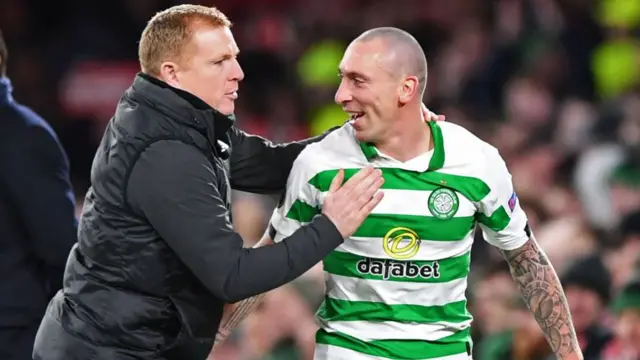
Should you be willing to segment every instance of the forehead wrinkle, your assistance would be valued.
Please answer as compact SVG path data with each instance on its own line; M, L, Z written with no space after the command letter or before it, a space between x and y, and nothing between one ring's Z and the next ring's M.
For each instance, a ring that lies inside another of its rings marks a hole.
M365 46L365 43L379 42L381 44L376 48L372 48L365 51L352 51L351 57L356 58L363 64L362 69L371 68L384 71L388 75L393 76L397 76L395 69L394 71L393 61L390 60L394 54L389 52L386 44L380 42L383 39L373 39L369 40L356 40L355 45ZM352 69L345 67L341 63L341 71L349 72L351 71L358 72L357 69ZM375 77L375 74L367 74L363 72L363 75L366 75L370 77Z

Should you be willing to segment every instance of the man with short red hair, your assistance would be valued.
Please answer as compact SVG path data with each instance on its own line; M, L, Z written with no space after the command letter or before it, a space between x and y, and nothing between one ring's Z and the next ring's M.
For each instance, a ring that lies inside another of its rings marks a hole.
M78 243L72 250L66 266L63 288L50 303L35 340L33 356L36 360L205 359L213 344L225 303L233 303L276 288L294 279L319 262L357 228L382 196L377 192L382 182L381 173L367 168L345 184L337 176L322 213L281 244L252 249L243 249L243 239L232 229L230 189L259 193L283 191L294 160L308 141L277 146L260 137L248 135L235 127L233 115L239 82L245 77L237 61L238 49L231 32L229 19L217 9L194 5L180 5L155 14L143 32L139 47L141 72L119 102L95 156L91 174L92 185L87 194L78 233Z

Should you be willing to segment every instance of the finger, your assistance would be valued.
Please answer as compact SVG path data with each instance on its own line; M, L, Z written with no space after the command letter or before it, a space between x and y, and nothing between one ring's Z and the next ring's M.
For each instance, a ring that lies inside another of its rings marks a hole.
M360 196L362 198L364 198L363 205L381 188L384 183L384 178L379 178L370 184Z
M329 188L329 192L332 193L338 190L342 184L344 179L344 171L341 169L339 169L336 175L333 179L331 183Z
M364 220L373 210L380 202L383 198L384 196L384 192L380 191L375 194L359 211L358 214L360 219Z
M379 178L370 185L358 198L355 203L356 209L362 208L376 193L382 186L384 182L384 178Z
M421 108L421 113L423 121L428 121L429 119L429 115L430 111L429 110L424 103L422 103Z
M352 190L354 198L357 202L358 197L365 193L369 187L377 181L382 179L382 170L376 169L366 177L356 184Z
M444 115L436 115L436 117L435 121L444 121L446 120L446 116Z
M370 167L367 167L360 170L352 177L346 182L342 188L348 192L349 192L354 189L356 185L357 185L364 179L368 177L374 172L374 168Z

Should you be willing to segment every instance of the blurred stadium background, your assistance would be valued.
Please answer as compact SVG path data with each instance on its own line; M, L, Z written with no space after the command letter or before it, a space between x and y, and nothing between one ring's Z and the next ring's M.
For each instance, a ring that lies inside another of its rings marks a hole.
M246 77L240 89L237 116L240 128L279 141L291 141L318 133L345 120L345 115L332 101L338 82L336 67L348 42L368 27L397 26L411 32L423 46L430 64L426 105L499 148L511 170L517 191L537 236L562 277L581 339L600 359L638 359L640 344L640 302L615 300L640 298L640 266L636 265L640 243L640 0L217 0L198 3L218 7L232 19ZM118 99L137 71L137 42L145 23L155 12L179 2L168 0L56 1L0 0L0 23L10 50L9 73L18 99L44 116L56 130L69 156L79 210L88 184L92 156ZM476 360L527 359L553 359L532 317L524 310L502 259L478 237L474 250L468 298L474 320ZM314 269L293 283L271 293L258 312L250 317L221 350L219 359L311 359L315 326L313 313L322 300L323 280L321 269ZM262 235L275 202L271 199L236 192L233 207L237 229L251 246Z

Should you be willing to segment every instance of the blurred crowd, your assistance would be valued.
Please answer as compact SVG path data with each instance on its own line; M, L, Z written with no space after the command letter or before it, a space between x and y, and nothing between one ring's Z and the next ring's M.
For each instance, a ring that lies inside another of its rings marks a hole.
M583 350L595 359L640 359L640 176L640 0L221 0L197 2L219 8L234 21L233 32L241 49L240 62L246 74L240 92L236 114L239 128L280 142L303 138L344 122L346 116L332 101L339 80L336 69L343 51L351 39L370 27L396 26L411 32L423 46L430 66L425 101L430 109L465 127L498 148L510 167L517 192L538 240L561 275ZM179 2L168 0L58 1L0 0L0 24L10 50L9 73L18 99L50 120L69 156L79 209L88 184L92 156L118 99L137 71L137 42L146 21L157 11ZM474 246L468 300L474 318L474 358L481 360L524 359L553 359L541 332L519 298L504 260L478 236ZM293 283L270 293L263 305L234 333L220 353L222 359L312 359L315 311L322 300L324 279L319 266ZM261 237L275 204L274 199L239 193L234 194L234 223L249 247Z

